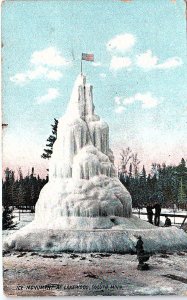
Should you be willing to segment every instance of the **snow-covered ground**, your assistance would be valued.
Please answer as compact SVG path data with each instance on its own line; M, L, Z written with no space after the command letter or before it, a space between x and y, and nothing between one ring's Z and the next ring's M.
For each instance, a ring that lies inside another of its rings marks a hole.
M174 213L173 209L163 208L162 207L161 213L166 214L168 214L169 218L171 219L172 225L176 225L177 226L181 225L181 222L182 224L183 218L181 217L170 217L170 214L174 214ZM180 209L175 212L176 215L186 215L187 217L187 211L183 210ZM161 223L160 224L161 226L164 225L165 221L165 217L163 216L161 216L160 219ZM147 215L140 215L140 218L143 220L147 221ZM141 208L140 212L144 213L148 212L146 210L146 208L143 208L142 210ZM139 213L139 210L137 209L133 209L132 211L137 213L138 211ZM138 216L137 214L135 215ZM153 218L154 220L154 215ZM154 213L154 210L153 211Z
M3 250L33 251L37 251L64 252L69 251L85 253L96 252L121 253L130 253L136 251L135 246L137 242L137 238L140 234L144 242L144 247L146 251L153 253L164 249L177 250L179 251L187 249L187 235L182 229L178 229L174 226L169 228L157 227L143 221L136 216L129 218L121 218L115 216L111 218L107 217L99 217L99 222L96 220L96 226L101 222L101 227L95 226L95 218L69 217L61 220L67 223L64 230L65 225L61 228L61 223L53 221L53 228L50 223L45 224L41 223L35 224L35 221L26 223L28 224L18 230L10 231L6 231L4 237ZM103 224L107 223L112 227L104 229ZM78 231L74 225L78 224L82 224ZM20 218L23 222L19 226L25 225L25 218ZM87 223L89 223L89 228L86 227ZM14 233L10 235L9 233Z
M72 253L58 253L54 254L48 253L24 252L6 253L3 259L4 275L4 290L5 294L11 296L13 295L24 296L28 295L33 296L46 296L89 295L180 295L187 296L187 252L167 253L161 253L152 256L148 262L150 267L149 271L141 271L137 270L138 261L136 255L105 254L103 253L76 254Z
M19 216L19 211L15 209L13 212L14 219L13 219L15 224L17 224L15 228L11 230L3 230L3 237L4 237L10 234L15 232L21 228L27 225L32 221L34 220L34 215L36 214L27 212L21 213L20 214L20 219Z
M138 261L136 255L128 255L95 253L79 254L62 253L22 252L10 252L5 254L3 259L4 275L4 290L7 295L29 295L33 296L40 295L52 295L56 296L77 295L187 295L187 252L159 253L152 256L148 262L150 266L150 270L146 271L138 271L137 268ZM19 222L18 211L14 211L15 221L18 222L17 229L29 224L34 218L34 213L21 213ZM18 230L7 230L3 232L4 237ZM162 212L169 214L174 211L162 208ZM141 215L141 219L147 220L147 216ZM176 213L185 214L184 210ZM179 222L182 222L180 217Z
M34 217L34 213L21 213L20 216L20 222L19 219L19 212L18 210L14 210L14 217L15 215L14 221L18 223L19 224L15 227L18 229L28 224L29 222L33 221ZM161 213L165 213L169 215L168 216L171 214L174 214L173 209L162 208L162 209ZM179 217L175 217L175 221L176 225L181 223L183 219L184 218ZM181 210L177 210L176 214L183 215L187 215L187 211ZM140 218L143 220L147 221L147 216L145 215L140 215ZM166 218L161 216L161 222L164 223L165 219ZM146 208L144 208L140 210L140 212L146 212ZM173 225L174 223L174 217L170 217L172 222ZM137 213L139 210L137 209L132 209L134 210L132 211ZM137 214L134 215L138 216Z
M19 211L15 209L13 215L15 216L14 221L17 225L15 229L15 230L7 230L3 231L3 235L5 236L9 234L14 232L19 229L25 226L30 222L34 220L34 213L21 213L20 216L20 221L19 218ZM175 226L179 227L181 223L183 219L184 218L175 217ZM169 214L173 214L173 210L171 209L162 208L162 213L167 213L169 217ZM187 211L181 210L177 210L176 214L187 215ZM140 219L147 221L147 216L145 215L140 215ZM165 217L162 217L161 215L161 224L159 225L163 225L165 221ZM170 217L172 222L172 225L174 225L174 218L172 217ZM146 212L146 208L142 208L144 209L141 209L141 212ZM132 211L137 213L139 211L136 209L132 209L134 210ZM137 214L134 215L138 216Z

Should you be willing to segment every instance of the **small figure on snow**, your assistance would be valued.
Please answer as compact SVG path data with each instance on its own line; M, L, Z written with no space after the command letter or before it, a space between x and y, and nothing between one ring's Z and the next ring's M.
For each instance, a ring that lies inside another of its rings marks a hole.
M153 208L155 209L155 213L154 224L155 226L159 226L160 222L161 207L161 205L157 202L156 202Z
M145 262L149 260L150 255L145 253L143 246L143 241L140 235L138 238L138 239L137 243L135 247L137 252L137 256L139 263L137 267L138 270L147 270L149 269L149 265L145 263Z
M171 219L167 216L165 216L165 222L164 227L169 227L173 224L171 224Z
M138 239L137 243L135 247L137 252L137 255L143 251L144 251L143 246L143 242L141 236L139 236Z
M149 204L147 204L146 208L147 212L148 220L149 223L153 224L153 207Z

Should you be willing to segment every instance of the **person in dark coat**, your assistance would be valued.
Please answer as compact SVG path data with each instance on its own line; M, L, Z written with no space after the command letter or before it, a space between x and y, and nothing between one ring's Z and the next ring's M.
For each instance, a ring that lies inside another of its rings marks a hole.
M153 224L153 207L149 204L147 204L146 208L147 212L148 220L149 223Z
M154 224L155 226L159 226L160 222L161 207L161 206L157 201L153 208L155 209L155 213Z
M143 244L143 242L141 236L139 236L138 239L137 243L135 247L137 252L137 255L142 254L144 253Z
M164 217L166 218L165 221L164 227L170 227L171 225L171 219L167 216Z
M149 269L149 267L145 262L149 260L150 255L145 253L144 250L143 243L143 241L140 235L138 238L138 240L136 246L135 245L138 260L139 262L137 269L140 270L145 270Z

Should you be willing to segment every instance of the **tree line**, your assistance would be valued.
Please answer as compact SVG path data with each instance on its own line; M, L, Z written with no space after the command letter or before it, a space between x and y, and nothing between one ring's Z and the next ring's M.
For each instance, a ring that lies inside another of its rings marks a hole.
M175 166L170 165L153 163L151 168L151 172L147 174L144 165L141 171L139 169L140 159L139 161L137 153L133 154L131 149L129 147L121 151L121 164L120 169L118 172L119 178L122 183L127 189L131 195L132 199L132 203L133 207L139 208L144 207L148 204L154 204L154 202L159 202L162 206L167 207L173 207L175 203L175 205L179 208L187 209L187 164L184 158L182 158L180 163Z
M151 204L155 201L160 202L163 206L167 207L171 207L175 204L179 207L187 209L187 164L184 158L182 158L180 164L176 166L167 165L164 163L162 164L152 163L151 172L147 173L144 166L140 172L140 161L137 153L133 153L132 149L128 146L126 149L122 149L120 154L121 158L120 168L118 171L118 175L120 180L131 194L133 207L140 207L144 206L149 203ZM51 124L52 130L51 134L47 140L46 147L41 157L45 159L50 159L51 155L53 152L53 145L56 140L57 136L58 120L54 118L54 124Z
M131 194L133 207L142 207L149 203L151 204L155 201L159 202L166 207L172 207L175 203L179 207L187 209L187 164L184 158L182 158L180 163L176 166L171 166L171 165L152 163L151 172L147 173L145 167L140 170L140 161L137 153L132 153L134 152L128 147L120 152L121 159L120 168L118 172L119 179ZM41 189L48 182L48 175L45 179L41 179L39 175L34 175L34 168L32 168L30 174L24 177L20 168L18 171L18 178L15 180L15 171L11 170L8 167L5 171L5 178L2 183L3 195L3 202L2 200L3 207L18 206L34 207L37 201ZM54 124L51 125L52 129L52 134L48 137L46 147L41 157L45 159L50 159L53 149L54 142L56 141L57 135L58 120L54 118Z
M121 164L118 173L119 178L122 183L127 189L131 195L132 199L132 206L135 208L141 208L148 204L152 204L157 201L165 207L172 207L175 203L179 208L187 209L187 163L183 157L177 166L173 166L164 164L161 165L156 163L152 164L151 172L147 174L144 165L141 171L139 169L140 161L137 153L133 153L131 149L128 147L121 151ZM39 175L36 176L34 172L34 167L32 167L30 174L24 176L20 167L18 170L18 175L15 180L15 171L8 168L6 168L4 178L2 182L2 201L3 209L2 213L3 225L3 229L10 229L15 227L16 225L13 220L14 217L12 213L14 208L32 208L33 212L41 190L48 181L48 175L45 179L41 179ZM41 157L49 160L53 152L53 146L57 136L58 119L54 119L54 124L51 125L52 129L52 134L48 137L46 147Z
M25 176L24 177L21 168L18 169L18 175L16 179L15 176L15 171L12 170L8 168L6 168L5 172L4 170L5 174L2 184L2 204L4 208L7 207L25 207L25 208L29 207L33 207L33 210L39 196L39 194L43 186L47 183L48 179L48 177L45 178L47 179L43 179L38 175L36 176L34 172L34 167L32 167L31 172Z

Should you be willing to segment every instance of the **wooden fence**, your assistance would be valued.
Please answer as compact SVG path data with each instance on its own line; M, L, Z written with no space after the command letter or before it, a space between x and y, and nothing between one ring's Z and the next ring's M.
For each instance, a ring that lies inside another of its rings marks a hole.
M160 216L164 216L173 217L174 219L174 224L181 224L181 226L184 224L187 218L187 213L185 214L169 213L161 213ZM147 212L139 212L141 211L135 212L133 210L133 214L138 214L140 219L140 215L147 215ZM181 223L176 223L175 220L176 216L178 218L182 218ZM154 212L153 215L155 215Z

